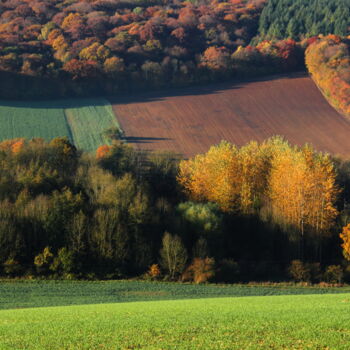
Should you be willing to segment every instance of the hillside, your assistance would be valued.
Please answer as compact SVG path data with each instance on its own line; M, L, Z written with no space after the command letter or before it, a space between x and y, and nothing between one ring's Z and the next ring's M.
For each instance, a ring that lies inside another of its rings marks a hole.
M273 79L233 84L227 83L195 88L189 88L161 93L149 93L132 97L117 98L113 100L113 108L130 144L146 150L167 149L189 156L205 151L212 145L224 139L238 145L254 140L261 141L273 135L284 135L291 143L300 144L310 142L319 150L346 156L350 154L350 123L330 106L309 77L298 74Z

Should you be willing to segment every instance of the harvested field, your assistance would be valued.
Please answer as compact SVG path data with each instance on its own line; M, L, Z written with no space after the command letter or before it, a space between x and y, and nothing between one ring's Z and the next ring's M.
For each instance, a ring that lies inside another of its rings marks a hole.
M294 144L312 143L318 150L350 157L350 123L330 106L309 77L299 74L251 82L217 84L204 87L190 88L112 99L113 109L129 143L143 149L152 150L162 149L178 152L188 156L204 152L212 145L224 140L240 145L252 140L261 141L274 135L281 135Z

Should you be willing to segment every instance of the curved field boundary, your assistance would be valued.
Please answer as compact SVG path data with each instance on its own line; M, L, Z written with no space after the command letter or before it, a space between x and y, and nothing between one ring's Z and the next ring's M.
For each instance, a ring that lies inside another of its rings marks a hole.
M181 153L186 156L190 156L207 151L210 146L224 139L240 146L252 140L261 141L274 135L281 135L294 144L311 143L319 150L350 157L350 123L329 105L309 76L298 74L251 82L229 83L194 88L190 88L118 98L112 100L113 108L124 131L128 142L139 148L150 150L164 149Z

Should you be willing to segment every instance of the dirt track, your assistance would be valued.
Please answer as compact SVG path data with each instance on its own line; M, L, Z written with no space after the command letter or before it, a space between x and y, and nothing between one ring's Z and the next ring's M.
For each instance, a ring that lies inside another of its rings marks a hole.
M263 140L274 135L284 135L291 143L298 144L311 143L319 150L350 157L350 123L329 105L310 78L300 75L290 76L258 81L233 84L220 84L203 87L188 88L121 98L112 101L114 110L130 144L149 150L163 149L175 151L188 156L207 151L210 146L224 140L240 145L252 140Z

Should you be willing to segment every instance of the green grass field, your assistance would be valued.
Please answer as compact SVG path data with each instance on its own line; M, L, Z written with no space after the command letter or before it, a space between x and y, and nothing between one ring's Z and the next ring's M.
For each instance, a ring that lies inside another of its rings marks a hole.
M88 151L95 151L97 147L108 142L103 133L107 129L111 127L119 127L117 120L113 113L112 108L109 102L102 98L96 98L92 99L79 99L37 102L18 102L0 101L0 141L13 138L22 137L30 139L34 137L40 137L50 141L53 137L65 136L79 148Z
M207 349L349 349L350 339L350 294L326 294L324 295L301 295L225 298L196 299L123 303L10 310L0 310L0 349L51 349Z
M306 287L283 285L274 286L252 285L217 285L211 284L203 285L157 282L135 281L39 281L12 281L2 280L0 284L0 309L24 308L89 304L168 300L181 299L257 296L308 294L350 293L350 287L334 288Z

